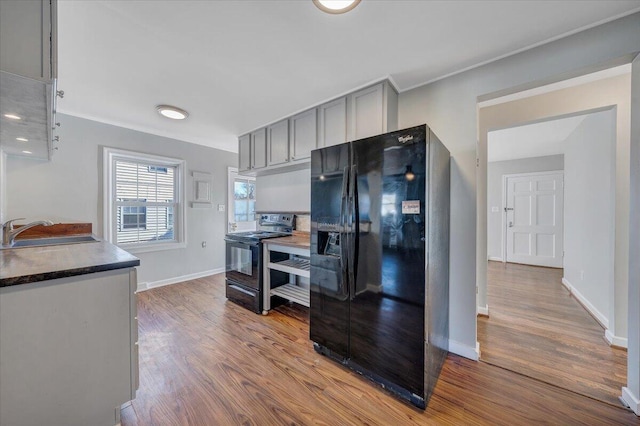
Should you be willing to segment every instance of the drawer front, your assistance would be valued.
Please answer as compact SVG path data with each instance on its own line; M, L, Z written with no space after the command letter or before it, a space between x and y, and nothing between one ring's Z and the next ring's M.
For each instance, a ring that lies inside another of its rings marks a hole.
M254 312L261 314L262 310L260 292L255 289L227 280L226 283L226 296L229 300Z

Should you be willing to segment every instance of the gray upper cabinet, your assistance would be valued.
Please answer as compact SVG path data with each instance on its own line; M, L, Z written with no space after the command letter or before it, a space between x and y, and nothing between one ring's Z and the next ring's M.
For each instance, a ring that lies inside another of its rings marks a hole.
M54 151L53 130L55 126L56 82L57 73L56 0L0 0L0 148L8 155L36 159L50 159ZM18 115L21 120L9 120L4 114Z
M277 165L285 163L289 161L289 120L285 119L267 127L268 166Z
M266 128L262 128L250 134L251 138L251 168L256 169L263 168L267 166L267 151Z
M384 81L295 115L239 138L240 150L239 171L246 175L265 175L309 168L311 151L316 148L321 148L397 130L398 114L398 94L388 81ZM244 148L249 144L251 151L249 156ZM246 138L250 136L250 143Z
M397 130L397 93L386 80L385 82L369 87L349 95L348 99L349 107L349 140L356 140L385 133L390 131Z
M318 148L330 146L346 142L347 140L347 121L346 98L342 97L333 101L320 106L318 109L319 122L318 127Z
M238 167L239 171L248 171L251 167L251 154L250 156L251 148L251 135L247 134L239 138L239 165Z
M0 5L0 70L22 76L43 81L50 81L57 77L56 46L57 42L56 21L56 0L25 1L21 0L1 0Z
M315 149L317 145L317 109L315 108L296 115L289 119L290 135L290 157L291 161L300 161L310 158L311 150Z

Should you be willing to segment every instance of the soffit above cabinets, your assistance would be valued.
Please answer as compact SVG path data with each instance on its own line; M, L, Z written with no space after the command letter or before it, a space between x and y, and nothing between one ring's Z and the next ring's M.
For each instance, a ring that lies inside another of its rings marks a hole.
M47 107L51 102L51 83L31 79L0 71L0 149L9 155L25 156L29 158L46 160L50 159L51 139L51 125L50 112ZM12 119L5 117L5 113L16 115L21 119ZM26 142L17 139L27 139ZM31 154L22 152L28 150Z

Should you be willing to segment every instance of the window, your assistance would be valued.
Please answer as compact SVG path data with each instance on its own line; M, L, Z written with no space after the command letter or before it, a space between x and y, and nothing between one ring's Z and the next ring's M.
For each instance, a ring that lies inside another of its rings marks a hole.
M229 167L228 172L229 196L229 210L228 214L229 222L228 232L235 232L252 230L256 229L255 211L256 197L255 177L239 176L237 168Z
M146 229L146 207L142 206L120 206L120 217L118 222L120 231L127 229ZM126 199L122 201L134 201L143 203L147 200L134 200Z
M104 148L105 239L130 251L146 251L180 247L185 247L184 234L184 160L175 159L108 148Z

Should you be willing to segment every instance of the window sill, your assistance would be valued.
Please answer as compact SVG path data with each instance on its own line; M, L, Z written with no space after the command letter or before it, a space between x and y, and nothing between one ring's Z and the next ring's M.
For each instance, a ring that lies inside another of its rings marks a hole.
M118 247L130 253L140 253L160 251L170 250L177 249L183 249L187 247L186 242L173 242L171 243L143 244L132 246L127 246L126 244L118 245Z

